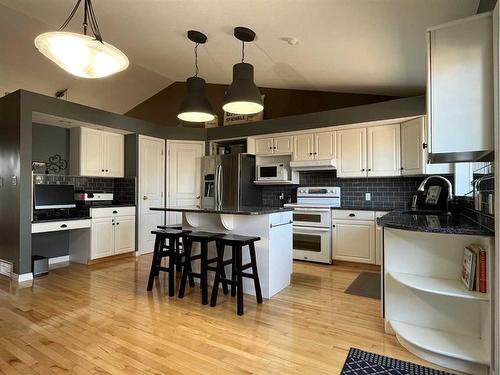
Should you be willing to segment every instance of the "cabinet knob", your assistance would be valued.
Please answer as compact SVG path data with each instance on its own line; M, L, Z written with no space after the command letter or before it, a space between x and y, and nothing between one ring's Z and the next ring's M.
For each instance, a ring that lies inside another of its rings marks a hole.
M365 171L365 168L364 168L362 169L361 170L361 171Z
M119 223L119 222L115 224L117 225L121 224Z
M371 168L369 168L368 171L371 171Z
M113 226L115 226L115 223L112 223Z
M147 196L143 196L143 200L147 200L149 198Z
M109 172L109 170L107 169L104 171Z
M197 196L196 199L200 199L201 197L202 196Z
M103 169L100 171L104 172L106 170Z
M399 168L402 170L404 170L404 167Z

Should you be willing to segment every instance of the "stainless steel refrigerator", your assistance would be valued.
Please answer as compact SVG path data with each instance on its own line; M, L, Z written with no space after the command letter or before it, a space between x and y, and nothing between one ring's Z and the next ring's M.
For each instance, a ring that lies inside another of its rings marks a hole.
M210 208L214 207L229 208L237 208L245 206L262 206L262 201L261 187L254 184L255 178L255 156L246 154L229 154L225 155L206 156L202 158L202 208Z

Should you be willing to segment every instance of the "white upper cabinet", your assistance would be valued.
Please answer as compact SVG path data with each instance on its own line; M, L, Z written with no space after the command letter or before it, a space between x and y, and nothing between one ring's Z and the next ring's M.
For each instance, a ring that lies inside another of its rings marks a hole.
M367 176L372 177L393 176L397 176L401 175L400 146L400 124L377 126L367 128Z
M294 141L293 160L297 161L316 160L324 160L336 158L336 131L330 131L328 132L310 133L297 135L293 137Z
M325 160L332 159L336 158L336 131L330 131L328 132L322 132L314 134L315 142L315 159L320 160Z
M268 138L259 138L255 139L255 155L285 154L291 154L293 151L293 136L280 136L282 137Z
M444 174L453 173L451 164L446 163L432 164L428 164L428 135L425 117L420 117L401 123L401 153L402 175Z
M261 138L255 140L255 154L257 155L261 155L272 154L273 152L273 138Z
M124 135L112 133L86 128L72 128L70 131L70 173L74 175L85 176L124 177Z
M293 137L291 136L283 136L281 137L275 137L273 140L273 152L276 153L282 154L287 153L292 153L293 151Z
M494 149L493 124L494 73L493 60L493 29L491 13L485 13L429 29L428 34L428 110L430 126L430 152L435 160L450 161L472 161ZM438 156L434 154L452 154Z
M297 161L312 160L314 159L314 134L302 134L300 135L294 136L294 145L293 160Z
M357 128L337 131L337 177L343 177L347 178L358 177L366 177L366 128Z

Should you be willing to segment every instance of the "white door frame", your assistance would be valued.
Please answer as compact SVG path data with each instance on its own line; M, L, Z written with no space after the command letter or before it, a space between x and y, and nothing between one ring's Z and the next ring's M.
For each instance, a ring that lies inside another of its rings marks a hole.
M206 141L182 140L178 140L166 139L166 161L165 166L166 170L165 177L165 188L166 194L165 203L168 208L170 201L170 183L169 185L170 177L169 165L170 161L170 149L172 144L199 144L203 145L203 151L202 156L206 156ZM201 170L199 172L201 175ZM169 224L171 223L166 223Z
M492 361L493 367L490 371L491 374L500 375L500 235L500 221L498 216L500 213L500 116L500 76L499 72L500 68L500 24L499 19L500 17L499 4L497 3L494 9L493 16L493 40L494 80L494 132L495 160L494 164L495 188L495 242L494 247L495 251L494 258L494 283L492 296L494 301L493 305L493 337L494 349Z
M142 198L143 194L140 183L141 179L140 154L140 143L141 139L143 139L163 142L164 146L164 156L162 160L162 171L165 171L165 140L161 138L154 137L141 135L139 133L137 143L137 239L136 256L143 255L149 252L143 250L141 246L142 236L142 206L144 202ZM165 204L166 189L165 182L165 177L163 180L163 195L162 206L166 205ZM163 223L158 223L158 225L164 224L165 219L165 215L163 215Z

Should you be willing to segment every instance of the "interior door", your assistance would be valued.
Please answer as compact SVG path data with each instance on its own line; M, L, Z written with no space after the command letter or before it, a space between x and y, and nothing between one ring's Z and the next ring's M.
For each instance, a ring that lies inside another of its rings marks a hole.
M168 175L168 206L173 207L200 207L201 203L201 159L204 155L205 146L204 142L185 141L167 141L168 155L167 173ZM180 213L172 212L167 214L167 223L174 224L182 223L182 216Z
M153 138L139 135L139 154L138 189L138 252L141 254L152 252L154 247L154 236L150 234L157 226L164 224L164 220L165 216L163 212L151 211L150 207L164 207L165 173L165 142L163 139Z
M109 177L124 177L124 136L120 134L104 133L104 143L105 175Z
M342 130L337 132L337 177L366 177L366 128L358 128L354 129Z
M371 127L367 128L367 135L368 143L367 151L368 176L371 177L394 176L401 176L400 147L400 123L396 124Z

